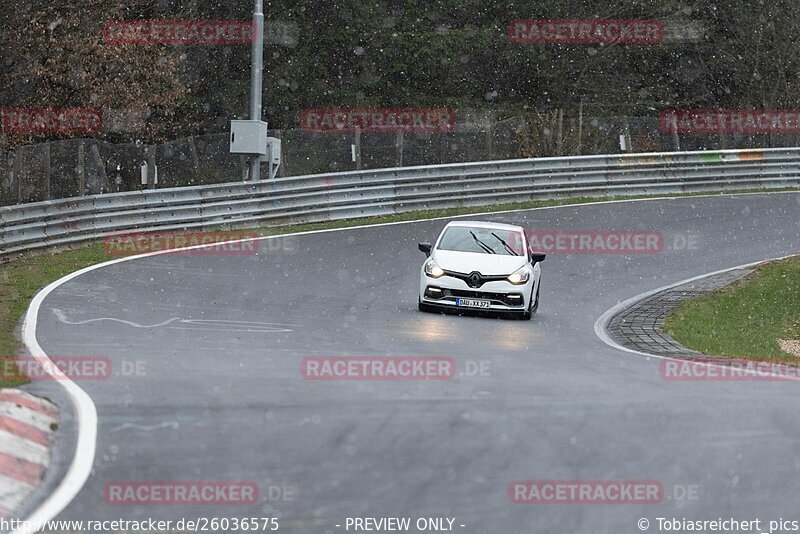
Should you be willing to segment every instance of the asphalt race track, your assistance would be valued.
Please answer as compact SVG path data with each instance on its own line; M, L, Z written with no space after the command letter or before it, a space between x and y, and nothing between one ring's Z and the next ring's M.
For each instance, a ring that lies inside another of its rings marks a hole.
M434 240L446 221L438 220L320 233L263 241L258 255L158 255L100 268L64 284L46 298L39 313L38 340L48 354L106 356L118 372L138 364L139 374L79 382L98 406L99 434L93 474L59 519L83 519L280 516L280 531L311 533L342 532L345 517L454 517L456 531L475 534L639 532L637 520L655 517L800 519L800 419L797 415L800 382L670 382L660 379L659 361L611 349L592 330L597 317L623 299L703 273L800 251L800 193L785 193L600 204L467 217L518 224L530 229L658 230L664 233L669 250L650 255L550 254L543 266L541 306L531 322L417 312L418 270L424 258L415 244ZM459 375L448 381L316 381L301 377L301 359L310 356L440 356L455 358ZM614 505L530 505L510 503L507 491L512 480L649 480L663 483L665 495L661 503ZM103 498L104 485L121 481L187 481L256 481L262 502L251 506L108 505ZM473 375L483 361L483 376Z

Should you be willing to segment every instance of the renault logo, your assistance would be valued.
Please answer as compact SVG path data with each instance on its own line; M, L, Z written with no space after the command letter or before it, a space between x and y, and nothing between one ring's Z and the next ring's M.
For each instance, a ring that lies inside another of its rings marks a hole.
M480 287L482 278L479 272L474 272L470 274L469 279L469 285L472 287Z

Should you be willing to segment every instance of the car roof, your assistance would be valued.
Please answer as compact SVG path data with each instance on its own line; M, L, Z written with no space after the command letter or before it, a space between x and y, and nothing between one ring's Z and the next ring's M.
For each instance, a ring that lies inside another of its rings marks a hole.
M446 228L451 226L464 227L472 227L493 229L497 230L520 231L524 231L522 227L515 225L483 221L468 221L460 220L458 221L453 221L447 224Z

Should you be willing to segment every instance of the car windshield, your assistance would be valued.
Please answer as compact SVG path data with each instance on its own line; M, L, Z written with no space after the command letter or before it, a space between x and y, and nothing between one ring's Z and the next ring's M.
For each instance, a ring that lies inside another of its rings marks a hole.
M454 226L446 229L437 248L441 250L519 256L524 255L524 236L518 230L507 230L477 227Z

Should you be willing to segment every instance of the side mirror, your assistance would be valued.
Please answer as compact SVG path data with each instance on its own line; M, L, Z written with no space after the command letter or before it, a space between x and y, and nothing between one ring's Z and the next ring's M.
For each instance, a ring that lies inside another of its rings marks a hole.
M432 247L431 243L425 242L418 244L418 249L422 252L426 254L426 257L430 257L431 253Z
M531 263L537 263L545 260L546 256L546 254L545 253L541 253L529 252L529 256Z

